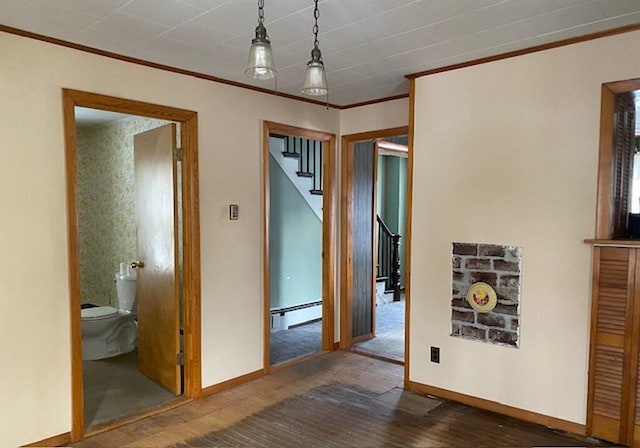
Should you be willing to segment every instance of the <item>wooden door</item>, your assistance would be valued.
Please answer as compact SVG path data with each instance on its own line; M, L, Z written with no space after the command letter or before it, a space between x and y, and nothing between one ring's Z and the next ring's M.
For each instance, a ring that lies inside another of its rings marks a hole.
M374 327L373 290L374 244L373 240L374 230L373 211L374 205L373 199L374 191L374 154L373 145L369 142L354 143L353 194L353 254L352 309L352 338L357 341L373 336Z
M138 269L137 287L138 339L138 366L142 373L176 395L181 394L181 379L177 356L180 351L179 326L179 300L176 262L177 258L176 243L177 228L176 199L176 172L174 160L174 151L176 139L176 124L170 124L134 136L134 154L136 197L137 250L139 259L144 265Z

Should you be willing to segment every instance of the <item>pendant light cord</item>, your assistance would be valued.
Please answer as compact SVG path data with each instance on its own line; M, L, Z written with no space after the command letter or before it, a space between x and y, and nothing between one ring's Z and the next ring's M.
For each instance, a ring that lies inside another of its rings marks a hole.
M315 22L313 27L314 39L314 47L317 48L319 47L318 34L319 30L318 23L319 13L318 4L318 0L314 0L314 16Z
M258 20L259 24L263 24L264 20L264 0L258 0Z

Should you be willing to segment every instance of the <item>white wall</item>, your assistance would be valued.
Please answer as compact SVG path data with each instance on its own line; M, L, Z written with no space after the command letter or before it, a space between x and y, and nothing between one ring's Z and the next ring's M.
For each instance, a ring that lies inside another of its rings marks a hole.
M408 98L403 98L390 101L341 110L340 115L340 129L341 135L346 135L399 127L408 125L409 102Z
M640 31L416 79L411 288L410 380L419 382L579 423L585 423L586 405L590 297L591 249L582 240L594 236L601 83L640 77ZM455 241L523 246L521 313L521 347L515 349L450 337L451 243ZM441 364L429 363L428 354L430 345L441 347Z
M3 33L0 33L0 52L5 60L0 66L0 118L4 143L0 147L0 201L3 218L0 225L0 289L3 300L1 351L5 360L0 367L0 433L5 446L14 446L70 431L71 421L69 302L64 149L61 89L66 87L193 110L199 113L199 150L202 274L202 347L203 387L262 368L262 178L261 119L334 133L339 131L339 111L130 64ZM228 203L240 204L240 221L227 220Z

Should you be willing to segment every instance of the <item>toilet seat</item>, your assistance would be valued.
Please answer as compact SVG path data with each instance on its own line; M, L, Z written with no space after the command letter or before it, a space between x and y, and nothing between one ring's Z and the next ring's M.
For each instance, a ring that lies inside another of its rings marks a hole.
M81 310L81 320L97 320L106 319L110 318L119 314L119 311L115 308L107 306L99 306L101 307L86 308Z

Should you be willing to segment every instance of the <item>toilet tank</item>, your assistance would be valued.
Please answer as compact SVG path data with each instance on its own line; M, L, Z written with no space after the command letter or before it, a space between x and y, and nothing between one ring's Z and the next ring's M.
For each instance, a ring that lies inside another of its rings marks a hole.
M136 277L124 275L116 271L115 277L116 283L116 290L119 309L124 311L135 312L136 298Z

